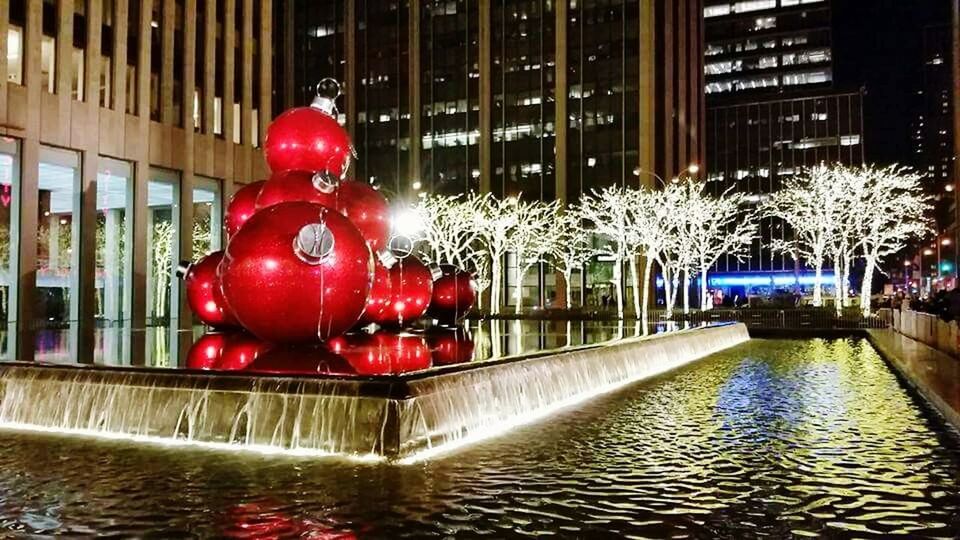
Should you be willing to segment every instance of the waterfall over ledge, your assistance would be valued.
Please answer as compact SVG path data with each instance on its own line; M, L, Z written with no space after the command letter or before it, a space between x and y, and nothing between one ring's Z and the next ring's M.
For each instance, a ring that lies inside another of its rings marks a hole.
M343 455L408 460L419 460L542 417L557 409L625 385L659 375L750 339L744 324L729 324L626 340L553 354L472 364L399 376L359 378L278 377L138 369L15 364L0 364L0 427L78 434L166 443L195 444L233 449L313 455Z

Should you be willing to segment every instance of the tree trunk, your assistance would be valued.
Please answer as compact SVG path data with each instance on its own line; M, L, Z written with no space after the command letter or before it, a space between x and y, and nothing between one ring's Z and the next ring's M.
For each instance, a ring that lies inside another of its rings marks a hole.
M623 316L624 301L623 296L623 259L619 254L614 262L615 265L613 271L613 280L615 288L615 295L618 315L621 319Z
M568 272L563 272L565 295L565 304L568 311L572 308L572 288L571 284L572 276L572 270L566 271Z
M844 253L843 258L843 271L841 279L841 284L844 290L843 299L844 299L843 306L846 307L851 303L846 292L846 290L850 282L850 270L852 262L851 257L849 253Z
M816 308L822 306L822 287L821 282L823 262L822 257L818 257L815 262L815 279L813 295L813 304Z
M842 257L838 254L834 254L834 282L835 292L834 296L835 300L835 311L838 316L842 315L842 310L844 302L843 296L844 298L842 283L843 266Z
M493 256L491 264L491 307L490 305L491 314L497 315L500 311L500 284L502 281L502 261L500 256Z
M866 256L866 264L860 298L861 310L864 317L869 317L871 314L871 298L873 274L876 264L876 257L871 254Z
M640 284L638 280L637 255L632 253L630 256L630 265L631 281L633 288L634 319L640 315L641 310L640 301Z
M709 291L707 286L708 272L708 267L702 267L700 273L701 284L700 289L701 295L700 304L700 308L703 312L712 308L709 302Z
M520 315L522 311L522 305L523 281L528 268L520 265L519 259L515 268L515 287L514 291L515 313L516 315Z
M675 289L673 286L672 274L666 265L662 265L663 269L663 277L665 297L665 317L668 319L672 318L675 296Z
M683 294L684 314L687 315L690 313L690 280L689 273L690 273L688 269L684 269L682 282L683 288Z
M645 264L643 278L643 291L641 311L641 315L642 323L645 329L648 322L649 301L650 283L653 263L654 263L653 259L648 256L645 261Z

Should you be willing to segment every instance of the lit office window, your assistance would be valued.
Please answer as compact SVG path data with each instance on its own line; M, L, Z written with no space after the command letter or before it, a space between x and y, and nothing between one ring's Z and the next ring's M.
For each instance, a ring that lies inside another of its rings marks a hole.
M95 361L102 362L129 364L130 356L128 335L130 316L132 261L132 201L133 173L131 165L127 162L101 157L98 168L96 206L97 210L96 267L96 314L100 336L95 351Z
M17 254L14 249L19 232L16 221L12 219L16 214L15 209L18 202L18 190L20 175L20 160L19 141L11 138L0 137L0 318L0 359L12 360L16 333L15 323L16 315L16 305L15 298L17 287Z
M194 261L212 252L222 248L222 215L223 211L221 181L210 178L197 177L193 191L193 214L194 218L192 236L193 241L192 248Z
M56 80L55 76L56 72L55 66L56 56L56 38L48 36L43 36L41 43L41 76L46 85L47 92L52 93L55 91L55 86Z
M22 84L23 78L23 32L21 28L16 26L12 26L8 29L7 42L7 65L8 69L7 76L8 83Z
M148 186L147 246L147 327L146 363L152 366L168 366L175 362L175 341L178 314L179 288L174 280L174 272L179 259L179 173L151 168Z
M50 361L72 361L76 359L77 329L79 314L78 292L80 189L80 155L76 152L41 146L39 166L39 180L36 281L35 320L37 330L36 359Z

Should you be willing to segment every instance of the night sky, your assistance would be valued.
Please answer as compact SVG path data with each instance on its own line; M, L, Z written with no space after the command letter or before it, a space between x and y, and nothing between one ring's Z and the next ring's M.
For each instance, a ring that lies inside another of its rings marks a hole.
M913 107L923 61L922 49L923 27L950 24L950 5L948 0L834 0L834 29L835 87L844 90L855 90L862 86L866 89L864 118L867 161L882 164L897 162L908 164L911 158L910 124L916 114Z

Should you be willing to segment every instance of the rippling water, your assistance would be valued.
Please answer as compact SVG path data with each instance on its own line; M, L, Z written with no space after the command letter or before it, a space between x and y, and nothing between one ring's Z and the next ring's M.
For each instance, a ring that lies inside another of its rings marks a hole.
M915 402L868 344L860 340L754 341L652 382L635 386L447 456L409 467L243 455L4 432L0 433L0 530L37 534L199 536L344 538L361 537L504 537L551 532L560 537L688 537L887 536L893 533L956 538L960 532L960 438Z

